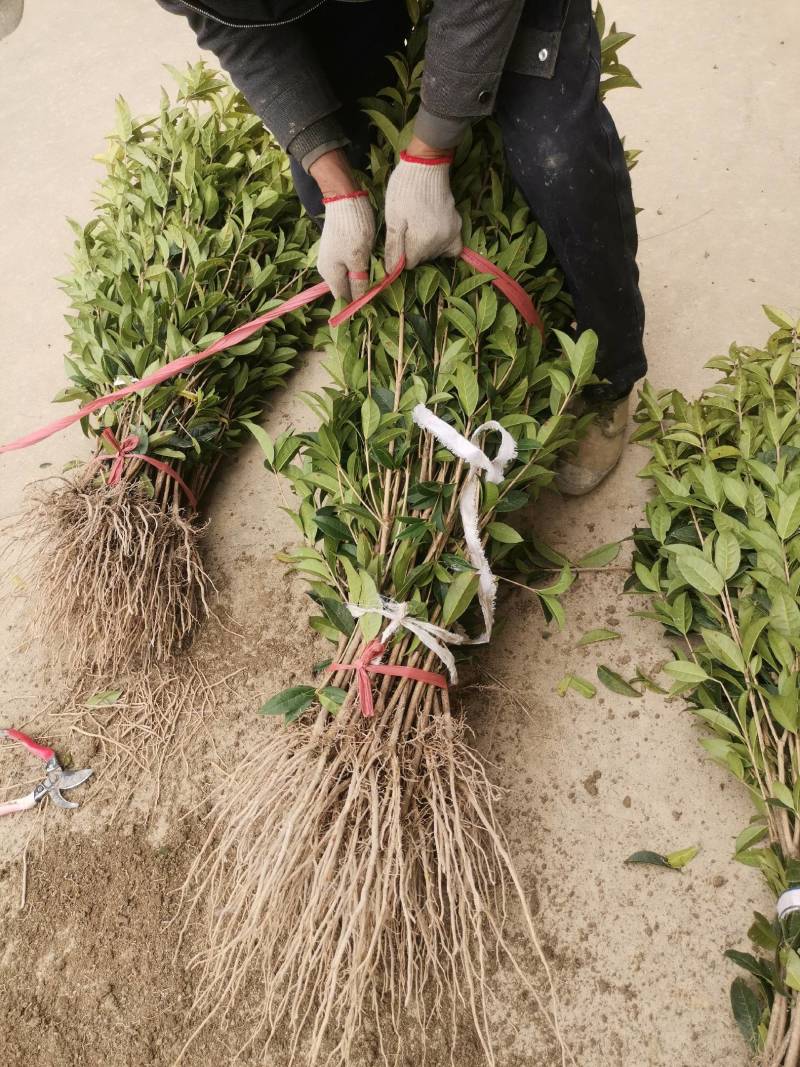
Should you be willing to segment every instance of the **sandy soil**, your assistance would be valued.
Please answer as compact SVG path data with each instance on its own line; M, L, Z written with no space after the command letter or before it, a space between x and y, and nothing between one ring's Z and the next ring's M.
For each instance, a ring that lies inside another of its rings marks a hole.
M523 593L508 600L508 620L464 692L478 745L507 791L503 813L556 972L568 1031L581 1067L697 1067L748 1062L729 1015L726 992L735 971L721 953L744 942L752 908L769 906L756 874L730 861L732 839L750 815L742 793L700 755L697 728L679 704L651 694L636 702L602 692L593 702L553 693L567 669L591 677L599 661L625 673L654 671L669 654L658 628L630 615L642 604L620 595L624 573L613 570L580 581L569 596L566 631L551 633ZM198 707L188 757L166 768L160 802L154 807L152 775L141 775L128 802L95 740L68 734L58 716L65 697L63 678L22 641L26 592L10 579L0 635L0 719L51 739L74 764L96 767L75 815L47 809L0 825L0 1063L12 1067L170 1063L187 1034L192 978L187 968L197 930L178 952L175 892L202 837L202 798L261 725L252 711L271 692L305 676L318 655L303 625L308 605L300 583L286 577L271 555L294 539L277 484L264 473L254 450L233 462L212 499L208 551L225 624L210 624L194 651L213 675L230 675L212 712ZM757 22L745 1L704 3L608 0L609 16L640 35L626 52L645 90L612 97L615 113L631 144L645 149L635 176L653 381L697 390L707 378L701 363L733 340L763 340L762 301L799 311L796 116L800 95L791 44L800 35L800 9L790 0L761 5ZM68 6L30 3L21 27L0 48L3 356L6 386L0 398L0 438L10 439L48 417L48 399L60 388L64 301L55 283L71 241L63 216L89 217L95 164L118 92L143 111L156 98L164 61L177 64L198 54L181 24L150 4L77 0ZM545 501L535 514L542 533L573 556L628 534L641 512L646 489L635 477L645 455L633 447L606 487L588 501ZM554 1062L529 1006L508 974L497 973L501 1066ZM26 484L84 452L79 435L67 433L1 463L0 512L8 517L20 509ZM188 1063L227 1063L246 1028L246 1004L240 1014L210 1028ZM637 847L667 851L695 843L703 850L684 875L622 865ZM291 394L281 394L267 418L272 431L308 419ZM31 763L5 745L0 752L0 786L32 774ZM576 651L579 634L597 625L620 629L626 640ZM292 382L293 394L320 377L310 357ZM459 1063L480 1062L468 1036L454 1053ZM449 1063L449 1050L437 1041L429 1063Z

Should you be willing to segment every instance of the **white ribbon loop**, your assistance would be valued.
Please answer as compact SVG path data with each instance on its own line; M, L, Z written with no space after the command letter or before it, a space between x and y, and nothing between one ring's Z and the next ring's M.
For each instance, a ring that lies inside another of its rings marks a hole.
M468 559L479 574L478 595L484 621L484 634L468 643L488 643L493 628L497 582L491 571L481 542L479 525L480 471L485 471L487 481L498 484L503 480L506 467L517 455L516 443L507 430L494 420L488 421L477 428L469 440L423 405L418 403L412 411L413 421L422 429L432 434L445 448L468 463L470 469L465 480L459 506ZM478 443L489 431L497 431L502 439L495 458L488 457Z
M451 644L460 645L474 643L467 636L455 633L430 622L413 617L409 612L409 605L381 597L381 606L366 607L350 604L345 604L348 610L355 619L367 614L378 614L390 621L384 629L380 639L384 643L401 627L413 634L446 665L451 680L454 685L458 682L455 660L447 645Z
M790 888L782 893L777 902L776 908L779 919L785 919L788 915L800 910L800 888Z

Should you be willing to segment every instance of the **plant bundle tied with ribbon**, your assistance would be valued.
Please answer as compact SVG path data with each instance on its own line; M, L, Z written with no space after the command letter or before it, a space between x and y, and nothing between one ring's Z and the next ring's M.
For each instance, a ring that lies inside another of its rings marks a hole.
M399 274L353 318L335 317L318 339L332 383L305 398L321 421L314 432L259 435L269 470L290 480L298 501L291 513L305 544L280 556L305 581L319 610L310 625L336 645L311 682L283 690L261 708L283 724L252 739L248 757L218 792L210 814L213 828L191 871L184 892L189 914L204 913L196 1007L202 1028L253 994L258 1006L251 1040L280 1038L303 1063L350 1063L366 1031L380 1034L378 1055L398 1054L423 1038L435 1017L455 1028L463 1013L473 1025L486 1061L493 1064L491 968L502 958L533 996L562 1062L573 1062L559 1027L551 977L495 805L497 795L451 696L459 650L489 642L495 614L496 575L502 567L530 574L529 548L508 520L551 482L556 458L583 429L569 402L592 377L597 337L567 335L572 313L544 238L504 169L500 134L490 121L474 126L456 152L452 182L468 253L460 260L439 260ZM399 84L367 106L383 136L373 148L370 187L376 205L418 99L422 41L414 33L405 56L394 58ZM503 929L509 888L539 961L535 979L518 961ZM566 570L541 596L553 611L571 577ZM468 269L487 260L505 273L499 281L490 269ZM520 287L536 301L540 321L520 297Z
M201 63L174 75L180 87L174 104L164 92L158 114L135 120L119 99L117 131L109 137L96 213L86 227L72 223L77 237L70 275L62 280L74 313L68 317L70 352L65 361L70 384L55 399L81 404L83 429L97 449L91 460L77 462L56 487L37 490L24 529L37 627L73 670L93 669L111 675L131 668L152 669L178 650L207 611L210 585L197 545L203 529L202 502L219 462L249 437L245 426L261 415L267 395L284 380L298 352L309 346L312 313L301 308L284 315L279 323L147 388L143 383L174 360L214 345L225 335L300 289L317 231L294 197L286 158L226 79ZM4 452L32 444L76 418L73 414L0 450Z
M641 424L634 436L652 452L643 475L653 480L655 493L647 508L647 526L635 531L634 573L628 587L651 594L653 617L676 639L674 660L663 669L674 678L673 694L684 696L711 733L700 742L713 760L731 772L749 790L757 812L735 841L735 858L759 870L778 899L774 917L757 913L749 934L759 954L731 951L726 954L754 977L755 985L740 976L731 987L731 1004L739 1027L764 1067L797 1067L800 1059L800 685L800 323L773 308L764 308L776 328L763 350L733 345L728 354L711 360L708 366L722 372L722 379L692 402L677 391L655 392L645 385L636 418Z

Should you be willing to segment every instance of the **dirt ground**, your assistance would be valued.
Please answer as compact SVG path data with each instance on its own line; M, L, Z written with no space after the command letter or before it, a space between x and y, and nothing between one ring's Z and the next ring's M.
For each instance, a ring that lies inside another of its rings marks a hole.
M756 874L730 861L732 839L750 817L745 797L699 750L697 728L680 704L651 694L636 702L602 691L593 702L553 692L567 669L591 677L601 661L630 677L637 666L652 673L669 654L658 628L630 615L642 604L621 594L624 572L613 569L581 580L570 593L565 632L551 633L524 592L506 604L508 619L464 692L477 744L506 790L503 813L557 978L566 1029L581 1067L700 1067L748 1062L728 1010L727 989L736 971L721 953L744 942L752 910L770 905ZM47 809L3 821L0 834L0 1065L170 1065L190 1030L191 952L201 933L194 928L179 950L175 893L203 836L202 799L262 725L252 713L264 697L304 676L318 655L303 626L308 600L271 556L294 538L276 485L251 449L231 464L211 501L207 553L225 622L208 626L194 652L214 676L228 675L213 709L196 708L187 762L168 766L156 806L152 776L141 775L128 802L94 739L67 734L57 715L66 697L64 679L23 641L26 589L11 582L0 628L0 720L51 739L78 766L95 766L75 814ZM624 53L645 89L612 95L612 107L629 145L645 150L635 178L652 381L697 391L708 377L701 364L733 340L760 342L768 330L759 308L766 301L799 314L800 218L796 213L799 7L791 0L773 0L754 11L744 0L705 3L608 0L608 16L639 35ZM62 385L64 300L52 278L62 271L71 236L63 217L88 218L98 153L119 92L139 111L156 101L164 61L178 65L197 54L186 28L150 3L31 3L20 28L0 46L0 203L3 221L0 248L4 388L0 397L0 438L7 441L49 417L48 401ZM640 515L647 490L636 477L645 453L634 447L605 487L584 501L545 500L535 514L542 533L574 558L594 546L626 536ZM525 997L501 971L496 1018L500 1066L555 1063ZM28 483L86 452L78 433L65 433L32 450L0 459L0 515L18 512ZM229 1063L247 1025L247 1005L238 1014L211 1026L185 1060L188 1065ZM636 848L667 851L692 844L703 850L683 875L622 864ZM310 356L267 417L271 431L309 419L292 395L320 377ZM579 634L597 625L622 630L625 640L576 651ZM31 764L5 746L0 751L0 786L31 772ZM467 1035L454 1061L481 1062ZM450 1051L439 1041L428 1062L450 1063Z

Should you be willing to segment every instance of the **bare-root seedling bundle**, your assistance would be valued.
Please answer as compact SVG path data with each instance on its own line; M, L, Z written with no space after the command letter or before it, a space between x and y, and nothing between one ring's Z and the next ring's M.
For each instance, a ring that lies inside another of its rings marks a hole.
M407 1024L420 1039L435 1019L455 1027L469 1017L488 1063L493 1063L491 974L501 959L533 994L566 1064L572 1058L560 1032L550 974L495 806L497 795L451 695L459 649L489 641L495 609L495 572L525 553L521 536L507 520L552 480L556 457L581 431L569 402L591 378L597 339L590 333L573 340L563 332L571 318L559 271L548 258L546 240L503 171L500 141L492 124L480 124L458 149L454 166L454 194L464 221L464 243L499 267L534 295L546 329L530 328L488 274L445 262L404 273L357 318L320 336L332 384L306 398L322 421L315 432L261 439L268 468L289 478L298 500L294 517L306 543L281 558L306 579L320 611L310 625L337 646L314 680L278 693L261 710L285 721L253 741L250 755L216 797L211 837L193 866L186 892L193 913L208 915L201 927L199 1029L254 992L260 1007L251 1040L280 1038L303 1063L350 1062L365 1031L377 1032L380 1055L403 1050ZM418 92L420 42L412 36L407 57L397 60L398 87L370 105L386 142L372 150L372 190L381 190ZM523 970L503 929L510 891L540 962L535 981ZM571 579L567 571L542 596L553 607Z
M735 858L761 872L778 899L775 917L756 914L749 935L758 953L727 952L752 977L733 981L730 997L735 1019L763 1067L797 1067L800 1058L800 672L800 323L769 307L766 314L777 327L763 350L733 345L727 355L710 360L709 366L722 372L722 379L692 403L677 391L654 392L646 385L637 415L641 425L636 435L653 453L644 473L654 481L655 495L647 507L648 527L635 531L635 572L630 586L652 594L652 614L675 639L675 660L664 668L675 678L673 693L684 695L712 733L701 741L711 758L730 771L749 790L757 812L735 841Z
M180 88L174 105L164 93L158 114L134 121L123 101L118 101L118 129L109 139L95 217L84 227L73 223L77 238L71 275L63 280L74 312L69 318L70 352L65 361L70 384L56 399L83 405L152 375L170 361L205 348L236 327L264 312L301 286L315 232L292 195L286 159L224 77L200 64L176 75ZM308 345L308 312L296 311L276 325L172 378L102 408L81 423L97 449L89 462L79 461L57 487L37 490L27 525L38 629L74 670L93 669L108 675L162 663L182 645L209 608L210 583L199 551L202 503L220 460L241 444L248 420L260 416L268 393L283 380L299 350Z

